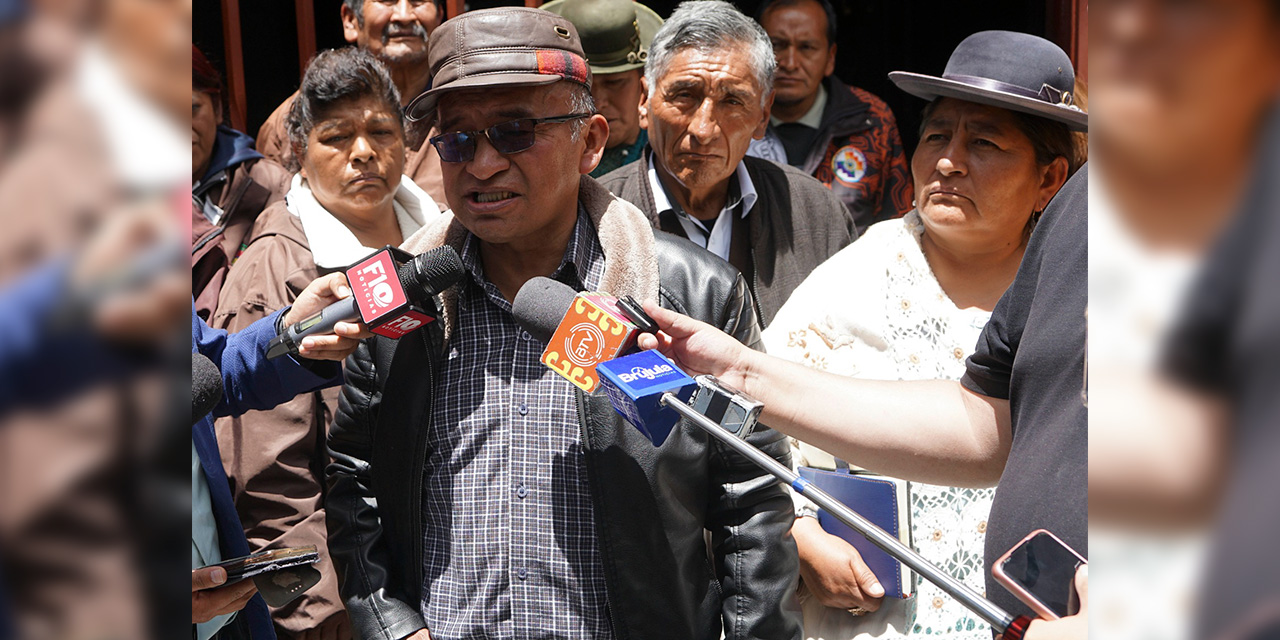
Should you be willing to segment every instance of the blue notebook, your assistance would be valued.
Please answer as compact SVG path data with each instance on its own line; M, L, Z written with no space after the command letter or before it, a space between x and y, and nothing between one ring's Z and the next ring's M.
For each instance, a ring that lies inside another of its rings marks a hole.
M845 470L832 471L800 466L799 474L809 482L900 540L910 546L910 509L908 483L903 480L879 476L851 473ZM868 541L860 534L824 510L820 510L818 520L824 531L842 538L854 546L885 589L886 597L909 598L914 592L914 576L910 569Z

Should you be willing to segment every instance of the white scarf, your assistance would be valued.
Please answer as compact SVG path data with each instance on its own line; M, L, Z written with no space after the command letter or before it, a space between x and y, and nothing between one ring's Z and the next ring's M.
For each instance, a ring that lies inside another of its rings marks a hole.
M287 210L299 217L316 265L324 269L347 267L380 248L365 247L345 225L325 209L315 198L305 179L299 174L294 175L290 190L286 196ZM407 239L426 223L426 215L439 215L439 208L432 198L412 181L408 176L402 176L393 200L393 208L403 239Z

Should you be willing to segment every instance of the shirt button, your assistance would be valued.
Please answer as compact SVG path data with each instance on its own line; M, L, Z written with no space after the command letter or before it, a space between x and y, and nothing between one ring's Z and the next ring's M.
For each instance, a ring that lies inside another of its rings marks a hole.
M518 413L522 416L528 415L528 405L525 403L521 403L518 407Z
M520 580L524 580L528 577L528 572L526 568L522 567L517 570L517 575Z
M522 331L521 334L521 338L526 341L530 341L533 339L532 338L531 334L526 331Z
M953 354L956 359L963 359L964 355L963 348L957 347L953 350Z
M527 486L523 483L517 484L516 495L522 499L526 497L528 493Z

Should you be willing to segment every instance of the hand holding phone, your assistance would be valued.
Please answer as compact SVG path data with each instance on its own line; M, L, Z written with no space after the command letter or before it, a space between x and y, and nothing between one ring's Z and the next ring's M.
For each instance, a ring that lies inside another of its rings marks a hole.
M312 565L320 559L315 544L302 547L265 550L245 556L228 560L193 571L193 593L196 572L216 567L224 569L226 577L224 585L232 585L245 580L250 580L269 605L280 608L320 581L321 574Z
M238 583L228 585L225 569L215 565L192 569L192 624L207 622L215 617L235 612L243 608L257 591L255 585L251 582Z
M1075 584L1077 569L1088 564L1086 559L1048 531L1042 529L1034 531L998 559L992 567L994 579L1043 619L1053 620L1073 615L1081 608Z
M1031 622L1021 640L1085 640L1089 639L1088 612L1088 564L1081 566L1076 575L1074 582L1080 601L1080 608L1078 612L1069 616L1055 620L1038 619Z

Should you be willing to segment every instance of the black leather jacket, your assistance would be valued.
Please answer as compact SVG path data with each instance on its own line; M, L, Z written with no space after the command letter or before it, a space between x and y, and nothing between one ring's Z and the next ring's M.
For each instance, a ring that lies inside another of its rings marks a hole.
M680 423L660 450L618 416L602 392L590 395L576 391L613 628L618 639L717 640L724 624L726 638L782 640L800 637L798 606L794 601L799 563L789 530L794 517L788 492L769 475L691 425ZM333 461L328 470L327 511L330 553L338 571L342 593L357 638L399 639L421 628L422 539L421 508L429 407L444 337L436 322L398 342L377 338L366 342L347 362L347 379L329 441ZM661 305L715 325L756 349L759 335L750 294L742 277L722 260L682 239L655 231ZM786 464L790 447L783 435L762 427L750 441ZM703 529L710 532L710 559Z

